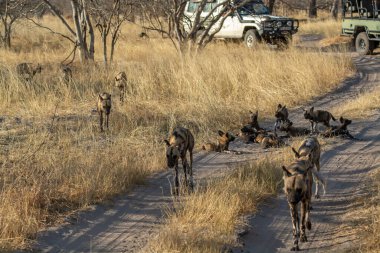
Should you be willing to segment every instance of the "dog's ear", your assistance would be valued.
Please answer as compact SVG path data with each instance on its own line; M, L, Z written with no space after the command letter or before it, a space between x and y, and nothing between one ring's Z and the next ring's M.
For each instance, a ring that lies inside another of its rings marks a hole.
M300 158L300 154L293 148L295 147L292 147L292 150L295 155L296 158Z
M219 130L218 131L219 136L221 136L222 137L225 133L223 131Z
M314 107L311 107L310 110L310 112L313 112L314 111Z
M250 114L254 114L253 113L250 109L249 112Z
M101 101L103 101L103 98L100 93L99 96L98 96Z
M285 106L284 104L283 109L286 109L286 105Z
M282 165L283 173L284 171L284 176L289 177L291 176L291 174L284 165L283 167Z
M282 105L280 104L279 103L277 108L280 109L282 108Z
M258 116L258 111L257 109L255 115Z
M170 144L168 140L164 140L165 144L168 146L170 146Z
M345 119L341 116L339 120L343 125L344 120Z

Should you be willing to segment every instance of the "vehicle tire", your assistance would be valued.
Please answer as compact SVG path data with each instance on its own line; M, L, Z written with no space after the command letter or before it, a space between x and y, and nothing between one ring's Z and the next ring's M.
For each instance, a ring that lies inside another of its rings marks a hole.
M244 39L244 43L248 48L252 48L256 47L257 44L260 43L260 37L258 33L255 29L249 29L245 34Z
M370 41L368 37L366 32L362 32L358 34L355 39L355 44L356 52L360 55L367 55L372 54L375 47L375 43L374 41Z

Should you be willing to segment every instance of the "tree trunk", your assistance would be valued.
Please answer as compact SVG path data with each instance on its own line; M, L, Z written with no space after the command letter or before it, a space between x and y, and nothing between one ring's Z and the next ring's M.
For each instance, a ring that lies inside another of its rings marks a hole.
M85 47L84 38L83 36L79 18L79 8L77 0L71 0L71 2L73 13L73 18L76 29L76 31L77 43L79 48L80 54L80 58L81 62L83 62L87 60L87 53Z
M317 9L316 0L309 0L309 18L316 18L317 16Z
M339 0L334 0L333 5L331 11L331 17L335 19L339 18L338 17L338 16Z
M275 0L269 0L268 3L268 7L271 14L272 14L273 10L274 10Z
M102 34L103 50L103 55L104 65L107 66L107 59L108 61L107 52L107 37L105 33Z
M88 55L89 59L94 60L95 46L95 37L93 27L89 16L86 9L86 1L84 0L82 0L83 6L83 12L85 20L85 24L88 28L88 32L90 36L90 42L88 50Z

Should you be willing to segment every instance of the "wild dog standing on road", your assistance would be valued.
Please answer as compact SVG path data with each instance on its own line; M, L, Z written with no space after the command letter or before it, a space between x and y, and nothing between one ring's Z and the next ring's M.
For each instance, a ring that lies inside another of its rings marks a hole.
M293 251L299 251L299 240L302 242L307 242L306 229L310 230L312 225L310 219L310 210L309 206L311 201L311 193L310 195L312 185L311 184L312 177L310 171L314 166L311 160L308 156L301 156L297 160L287 167L283 166L282 168L284 173L283 177L284 183L284 189L287 199L290 210L292 220L293 240L293 247L290 249ZM297 205L301 201L301 230L300 227L300 223Z
M321 183L323 187L324 193L325 195L326 189L326 183L324 179L319 175L320 165L320 158L321 150L319 142L317 138L315 137L307 137L301 144L297 152L293 147L292 150L295 154L296 158L306 157L310 157L312 164L316 166L317 170L317 171L313 170L311 171L314 179L315 179L316 183L316 185L315 198L319 198L319 184ZM312 189L310 186L310 195L312 195ZM311 187L312 185L313 181L311 179Z
M103 114L107 115L106 116L106 124L107 130L109 127L109 116L111 109L112 104L111 103L111 96L109 93L103 92L105 93L99 94L97 104L97 110L99 114L100 120L100 129L102 133L104 131L103 126L103 120L104 122Z
M42 69L42 67L40 64L26 63L20 63L22 64L18 64L16 68L16 71L19 77L24 79L24 80L28 82L32 80L34 76L38 73L41 73Z
M275 113L276 120L274 128L275 133L276 131L276 130L280 125L281 123L290 122L290 120L288 118L289 114L285 104L283 107L281 104L279 104Z
M289 121L287 122L282 123L279 129L281 130L279 131L286 131L289 136L294 137L308 135L312 132L308 129L299 127L293 127L293 123Z
M345 136L350 138L351 139L356 139L356 138L352 136L349 132L347 128L347 126L351 124L352 122L351 120L341 117L340 116L340 121L341 125L339 126L333 126L329 129L327 129L324 133L320 134L324 137L329 138L327 137L341 136Z
M208 143L202 146L202 149L208 151L214 151L218 152L229 151L229 143L235 140L235 136L228 132L226 132L226 133L220 130L218 132L219 135L217 139L217 143Z
M115 77L115 87L117 87L119 89L120 93L120 101L123 102L124 102L125 91L127 86L127 76L125 72L123 71L121 72L119 72Z
M304 118L309 120L311 124L311 131L314 132L317 130L317 125L320 121L321 122L327 127L330 127L330 121L332 118L335 122L336 120L331 113L327 111L319 110L314 111L314 107L312 107L308 110L303 109L304 111Z
M174 194L178 195L179 194L178 163L179 158L181 158L184 171L186 185L188 184L187 177L189 173L190 179L190 186L193 190L193 172L192 170L193 158L194 138L192 133L188 129L181 127L176 127L173 131L169 139L170 140L164 140L167 146L166 151L167 165L169 169L174 167L175 171L175 178L174 183L175 185ZM188 150L190 157L190 164L188 164L186 155Z

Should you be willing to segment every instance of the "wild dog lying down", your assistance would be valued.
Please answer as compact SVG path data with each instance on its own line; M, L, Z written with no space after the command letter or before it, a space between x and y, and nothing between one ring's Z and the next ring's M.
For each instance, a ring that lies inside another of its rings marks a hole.
M283 107L281 104L279 104L275 113L276 121L274 126L274 130L276 133L276 131L279 127L281 123L291 122L290 121L288 118L289 114L285 104Z
M331 113L327 111L319 110L314 111L314 107L312 107L308 110L303 109L304 111L304 118L309 120L311 124L311 131L314 132L317 130L317 125L320 121L321 122L327 127L330 127L330 121L332 118L335 122L336 120Z
M347 126L351 124L352 122L351 120L340 117L340 121L341 125L339 126L333 126L329 129L328 129L323 133L321 135L326 138L338 136L344 136L348 137L352 139L355 139L349 132L347 128Z
M266 132L261 132L263 133L258 133L255 139L255 142L261 144L262 148L266 149L267 148L274 147L272 148L277 148L285 145L284 141L279 137L275 134L269 134Z
M175 186L174 190L174 194L179 195L178 163L179 158L181 158L184 171L185 181L186 185L188 185L187 175L191 176L190 177L190 186L193 190L193 172L192 170L193 158L194 138L192 133L188 129L181 127L176 127L173 131L168 140L164 140L167 146L166 150L166 154L167 164L168 168L175 168L175 177L174 182ZM190 156L190 165L188 164L186 155L188 150Z
M313 170L311 171L314 179L316 181L316 185L315 198L319 198L319 184L321 183L323 187L324 195L326 192L326 183L324 179L319 175L320 165L320 158L321 150L319 142L317 138L315 137L307 137L301 144L297 152L293 147L292 150L294 153L296 158L298 159L302 157L308 157L311 159L311 163L316 166L317 170L317 171ZM312 194L312 190L310 187L310 195ZM311 186L313 182L311 180Z
M284 190L290 210L292 220L293 240L293 246L290 251L299 251L299 240L302 242L307 242L306 229L310 230L312 225L310 219L310 210L311 196L312 178L311 171L314 165L311 161L311 158L307 156L302 156L287 167L283 166L282 168L284 173L283 177L284 183ZM298 210L298 203L301 202L301 229L300 226L300 222Z
M226 132L226 133L220 130L218 130L218 133L219 135L217 139L217 143L208 143L202 146L202 149L208 151L214 151L218 152L229 151L229 143L235 140L235 136L228 132Z
M21 63L17 65L16 70L18 76L28 82L32 80L37 73L41 73L42 71L42 67L40 64L26 63Z
M97 110L99 114L100 120L100 129L102 133L104 131L103 126L103 119L104 121L103 114L107 115L106 116L106 124L107 130L109 127L109 116L111 109L112 105L111 100L111 94L105 92L101 94L99 94L97 104Z
M119 72L115 77L115 87L117 87L119 89L120 93L120 101L123 102L124 100L125 91L127 86L127 76L125 72L123 71L121 72Z
M287 122L282 123L279 129L281 130L279 131L285 131L289 136L294 137L308 135L312 132L308 129L300 127L293 127L293 123L289 121Z

